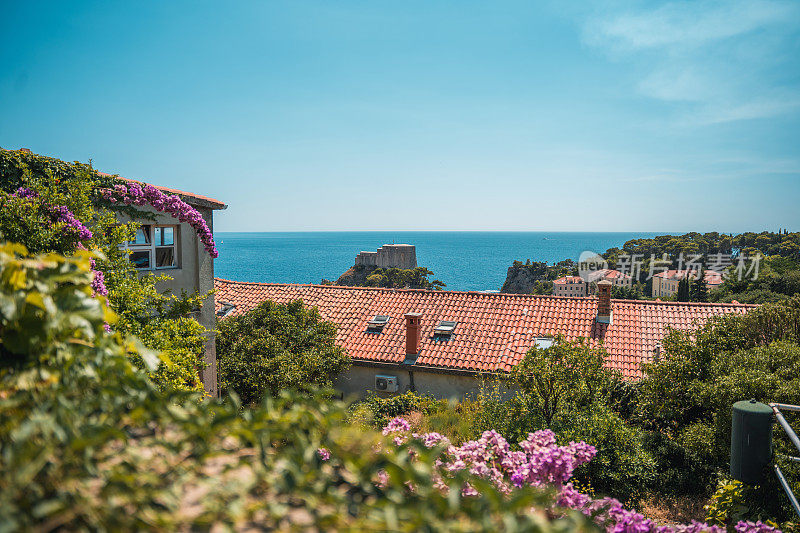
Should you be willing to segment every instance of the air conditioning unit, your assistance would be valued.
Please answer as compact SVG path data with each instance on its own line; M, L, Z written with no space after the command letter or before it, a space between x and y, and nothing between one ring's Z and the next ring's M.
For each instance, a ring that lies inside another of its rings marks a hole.
M375 382L374 386L375 390L382 392L398 392L398 384L396 376L382 375L375 375Z

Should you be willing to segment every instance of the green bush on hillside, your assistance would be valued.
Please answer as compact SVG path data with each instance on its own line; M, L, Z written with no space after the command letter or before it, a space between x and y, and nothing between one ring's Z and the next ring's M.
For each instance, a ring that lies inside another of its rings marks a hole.
M566 341L563 336L557 334L552 345L546 348L533 346L520 363L516 365L510 374L509 381L519 388L524 399L542 418L546 427L550 427L556 417L564 411L584 409L593 404L611 379L612 373L604 367L606 352L602 347L592 347L584 338L574 342Z
M693 478L695 487L711 487L719 475L727 470L730 451L731 407L736 401L754 398L760 402L800 403L800 295L783 302L770 303L741 315L728 315L716 318L694 332L671 331L664 340L664 355L659 362L645 365L645 376L638 386L638 403L632 419L645 428L668 439L673 452L666 455L667 461L658 461L675 474L675 455L683 457L685 468L677 477L681 479ZM759 493L764 499L752 512L776 516L789 512L773 477L769 475L767 484ZM793 451L781 432L775 432L775 444L778 455ZM794 465L786 464L785 471L790 480L800 480L800 474Z
M447 285L443 282L436 279L430 280L429 278L435 274L425 267L416 267L412 269L386 268L377 268L372 271L366 279L365 286L393 288L401 288L439 290L443 289Z

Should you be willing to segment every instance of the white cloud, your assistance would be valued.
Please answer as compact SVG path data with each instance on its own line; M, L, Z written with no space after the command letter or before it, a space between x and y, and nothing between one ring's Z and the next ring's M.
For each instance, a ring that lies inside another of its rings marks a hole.
M793 77L781 78L781 72L797 68L797 59L786 54L787 47L795 44L800 26L800 3L759 0L672 2L654 8L622 11L614 7L608 7L584 23L584 34L586 42L638 67L642 73L636 88L645 96L668 102L681 103L679 124L710 124L775 116L796 111L800 105L800 88Z
M620 14L600 21L596 27L591 28L591 35L596 42L606 40L618 46L626 46L634 49L669 46L692 47L748 33L773 24L779 24L798 14L794 4L765 1L747 1L734 2L672 2L650 11Z

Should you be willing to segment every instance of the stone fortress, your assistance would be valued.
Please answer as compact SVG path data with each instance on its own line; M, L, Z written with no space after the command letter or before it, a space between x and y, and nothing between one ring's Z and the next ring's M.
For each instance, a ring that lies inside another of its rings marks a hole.
M414 245L406 244L385 244L376 251L362 251L355 257L355 266L361 266L381 268L389 268L412 269L417 267L416 251Z

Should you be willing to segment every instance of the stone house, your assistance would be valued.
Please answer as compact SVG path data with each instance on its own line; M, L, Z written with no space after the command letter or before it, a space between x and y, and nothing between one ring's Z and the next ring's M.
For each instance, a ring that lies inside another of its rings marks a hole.
M667 297L675 295L678 290L678 285L680 281L688 277L692 282L697 276L697 270L668 270L654 275L652 279L652 297ZM704 279L709 290L719 287L723 281L721 273L709 270L704 270Z
M607 268L589 272L583 276L564 276L553 281L553 295L558 296L587 296L597 294L597 284L601 281L608 280L614 287L630 287L632 284L632 277L617 270Z
M587 282L579 276L564 276L553 281L553 296L587 296Z

